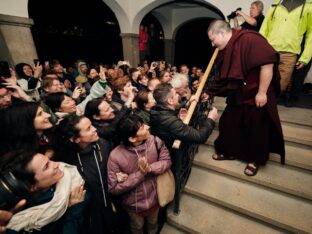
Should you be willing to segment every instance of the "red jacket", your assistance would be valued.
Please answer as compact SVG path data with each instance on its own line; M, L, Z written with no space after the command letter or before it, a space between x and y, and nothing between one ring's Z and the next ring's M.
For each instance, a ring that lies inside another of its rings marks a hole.
M140 51L144 51L148 49L147 48L148 34L143 30L142 29L139 33L139 49Z
M159 151L159 161L157 161L158 156L154 141L154 136L150 136L144 144L134 147L133 146L127 147L125 145L121 144L114 149L109 156L108 165L108 184L109 192L116 194L122 194L122 202L124 206L128 211L139 212L148 210L157 204L156 183L156 176L166 171L171 165L171 161L169 152L164 143L160 139L156 137L157 144ZM147 157L147 160L151 167L152 171L144 176L139 169L138 164L138 157ZM128 178L126 181L118 183L116 173L121 172L128 174Z

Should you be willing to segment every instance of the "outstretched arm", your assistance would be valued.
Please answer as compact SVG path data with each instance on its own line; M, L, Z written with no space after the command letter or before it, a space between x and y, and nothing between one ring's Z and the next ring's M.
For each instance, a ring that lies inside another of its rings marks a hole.
M249 24L253 26L256 26L257 24L257 20L254 18L248 15L241 11L236 11L237 14L243 17L245 21Z

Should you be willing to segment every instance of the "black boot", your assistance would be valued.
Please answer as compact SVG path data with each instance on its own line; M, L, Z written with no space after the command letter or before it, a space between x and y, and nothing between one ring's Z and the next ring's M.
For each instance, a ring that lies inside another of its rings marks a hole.
M286 92L288 93L285 93L284 102L284 106L287 107L293 107L295 106L295 102L293 98L291 97L290 93Z

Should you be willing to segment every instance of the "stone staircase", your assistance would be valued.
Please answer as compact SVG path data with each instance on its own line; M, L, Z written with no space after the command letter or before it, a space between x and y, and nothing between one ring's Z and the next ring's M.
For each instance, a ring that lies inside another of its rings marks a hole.
M167 213L167 221L160 234L187 233L241 233L312 233L312 110L296 108L286 108L279 105L279 112L286 144L286 164L281 166L279 155L270 154L270 160L265 167L261 167L255 177L248 177L243 174L245 164L239 161L215 161L211 157L214 151L213 143L218 134L216 129L205 144L200 146L194 160L192 171L181 198L179 215L175 215L170 207ZM224 99L218 98L215 104L220 111L225 109Z

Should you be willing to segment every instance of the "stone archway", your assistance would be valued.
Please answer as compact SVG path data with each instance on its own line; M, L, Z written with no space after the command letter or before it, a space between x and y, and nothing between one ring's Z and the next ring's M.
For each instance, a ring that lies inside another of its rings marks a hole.
M182 4L189 3L193 4L192 9L194 5L201 6L211 7L218 10L221 18L228 14L238 7L242 7L245 12L248 11L250 2L241 0L229 2L225 5L223 1L215 0L146 0L142 1L132 0L96 0L102 1L113 11L119 25L121 39L118 34L117 40L122 41L123 48L121 53L126 60L130 60L132 64L138 63L138 32L139 24L147 13L151 13L156 16L163 28L165 36L165 59L173 60L174 48L174 39L173 34L177 24L175 21L178 12L187 12L189 8L185 11ZM37 55L30 29L34 22L29 18L27 6L28 2L33 0L0 0L0 30L2 37L0 37L0 58L11 61L12 64L23 61L30 63ZM263 0L265 8L264 13L271 4L271 0ZM90 1L77 0L74 4L90 4ZM55 1L43 2L50 7L50 6L57 3ZM55 11L53 18L58 18L58 11ZM64 0L59 6L61 8L63 3L69 2ZM171 8L161 8L170 4ZM197 12L193 12L193 16L198 17ZM16 37L16 32L23 36ZM180 14L180 17L184 18L184 14ZM43 6L43 11L48 6ZM17 51L17 45L21 45ZM39 3L44 1L37 0ZM73 7L71 11L75 11Z

